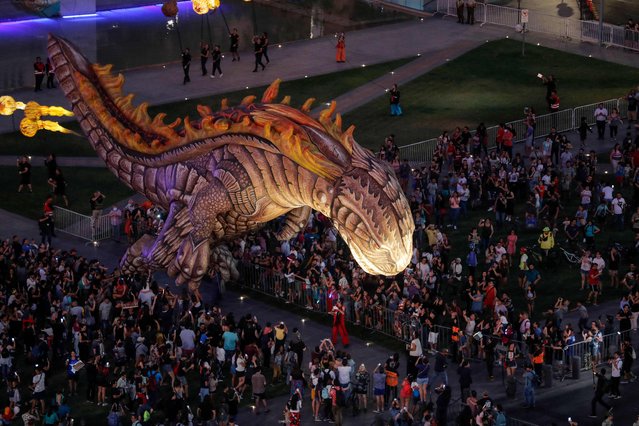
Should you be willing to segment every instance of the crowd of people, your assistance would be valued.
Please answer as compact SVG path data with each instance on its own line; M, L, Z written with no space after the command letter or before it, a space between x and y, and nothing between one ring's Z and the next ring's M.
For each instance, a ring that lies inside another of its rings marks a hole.
M409 340L417 334L426 350L437 352L447 345L450 349L449 359L460 363L470 358L486 360L487 376L492 379L496 360L509 377L521 372L527 396L531 394L545 364L565 369L573 343L587 340L595 363L606 361L602 353L601 336L618 329L622 334L619 356L624 360L624 379L632 379L631 329L635 329L639 305L634 263L636 240L628 239L626 247L607 244L614 232L630 229L639 230L639 213L633 214L639 205L639 138L633 138L637 104L629 101L628 122L607 115L597 130L610 128L611 145L610 164L599 164L597 152L584 147L574 153L572 135L552 132L539 144L535 139L535 111L527 110L526 122L528 129L524 153L513 153L514 128L501 125L495 141L497 150L486 149L492 144L483 123L473 132L467 127L441 133L430 164L416 169L402 159L393 135L387 137L377 156L391 163L409 199L416 223L414 256L409 267L399 276L391 278L369 277L353 260L328 219L314 212L306 229L290 241L278 242L272 227L235 243L232 252L245 265L258 265L260 273L249 285L317 311L330 312L339 299L343 304L347 321ZM574 282L562 283L566 295L584 291L573 300L559 297L544 307L535 302L550 287L545 267L556 266L559 244L580 259L580 272L574 274ZM612 321L590 320L587 307L596 306L605 287L622 288L626 293ZM627 136L617 145L613 128L628 124ZM481 218L462 237L458 234L470 215ZM563 318L573 309L580 313L579 324L567 324ZM527 247L537 241L536 255ZM534 407L534 398L526 397L527 406ZM441 332L450 328L449 337L442 339ZM637 100L634 89L627 97ZM600 110L592 118L599 122Z

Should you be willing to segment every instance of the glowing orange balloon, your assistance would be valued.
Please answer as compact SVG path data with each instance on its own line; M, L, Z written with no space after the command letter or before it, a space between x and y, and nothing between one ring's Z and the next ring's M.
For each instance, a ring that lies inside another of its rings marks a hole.
M26 105L23 102L15 101L15 99L10 96L0 96L0 115L11 115L18 109L24 110Z
M209 10L214 10L220 6L220 0L192 0L193 10L198 14L205 14L209 12Z
M165 2L162 7L161 9L163 14L167 17L175 17L178 13L178 11L177 0L170 0L166 2Z

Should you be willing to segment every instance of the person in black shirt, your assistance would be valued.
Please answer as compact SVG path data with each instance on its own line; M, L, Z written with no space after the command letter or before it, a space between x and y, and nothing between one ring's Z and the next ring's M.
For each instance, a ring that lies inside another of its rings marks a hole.
M624 337L628 336L631 330L631 321L632 313L628 304L623 306L623 309L618 312L617 317L619 324L619 330Z
M94 192L90 200L90 204L92 213L92 222L95 223L99 218L102 211L102 204L105 198L105 194L104 196L99 190Z
M238 52L239 42L239 36L237 28L234 28L230 34L229 32L230 44L230 51L232 55L232 61L238 61L240 60L240 56Z
M189 82L190 82L190 77L189 75L191 59L190 49L188 47L183 50L181 57L182 59L182 65L184 74L184 78L183 83L184 85Z
M68 199L66 195L66 182L64 177L60 169L56 168L53 178L49 178L48 182L52 187L54 195L54 200L57 200L57 197L60 196L63 198L65 204L68 208Z
M496 341L489 336L483 336L483 350L484 350L486 366L489 378L492 381L494 378L493 370L494 372L495 353Z
M590 418L597 418L596 411L596 404L598 403L605 407L609 411L612 407L601 399L606 392L608 380L605 375L607 371L603 367L600 372L596 372L594 365L593 368L593 374L597 379L594 396L591 402L591 411Z
M266 61L267 64L271 62L268 56L268 50L269 44L268 33L264 31L260 39L261 40L263 57Z
M550 108L552 96L552 92L557 90L556 80L555 79L554 75L550 75L541 77L544 85L546 86L546 100L548 104L549 108Z
M208 72L207 73L206 63L207 63L210 51L210 47L209 46L206 42L203 41L201 42L200 53L202 76L206 76Z
M227 384L224 390L223 402L228 408L228 412L229 420L232 424L234 423L238 413L239 396L235 389L231 387Z
M20 183L18 189L19 194L23 190L25 186L28 188L29 192L33 192L31 182L31 166L29 158L27 156L23 156L17 159L18 173L20 177Z
M219 77L222 77L223 75L221 68L221 60L222 56L220 47L219 45L215 45L213 50L211 53L211 55L213 63L212 69L211 78L215 78L215 75L216 69L219 73Z
M254 35L253 40L254 48L255 62L255 66L253 72L257 72L258 70L258 65L262 67L262 70L264 70L265 66L262 62L263 53L262 46L262 41L260 37Z
M400 104L400 92L396 83L389 91L390 97L390 102L391 116L402 116L402 110Z

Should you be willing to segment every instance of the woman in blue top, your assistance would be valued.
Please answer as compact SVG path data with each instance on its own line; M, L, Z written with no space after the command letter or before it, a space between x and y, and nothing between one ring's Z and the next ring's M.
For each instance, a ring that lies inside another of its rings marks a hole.
M376 410L372 411L375 413L379 413L384 411L384 399L386 384L386 375L382 366L382 364L378 364L376 368L373 373L373 379L374 393L376 404Z
M80 361L77 357L75 351L71 351L69 359L68 358L66 362L67 372L67 376L69 388L69 395L72 396L77 394L77 385L78 379L76 370L72 367Z
M421 356L417 361L416 366L417 368L416 381L419 387L420 401L422 402L426 402L427 394L427 388L429 381L429 375L430 367L429 360L425 356Z

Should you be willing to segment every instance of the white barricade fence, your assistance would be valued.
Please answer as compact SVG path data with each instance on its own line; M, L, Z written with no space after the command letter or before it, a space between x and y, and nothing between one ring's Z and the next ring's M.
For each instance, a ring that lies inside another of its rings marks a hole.
M618 26L604 23L602 32L598 21L582 21L570 18L562 18L557 16L549 15L533 10L529 10L527 30L534 32L538 32L586 42L597 43L601 42L606 45L621 47L634 50L639 50L639 32L626 30L624 26ZM513 28L520 22L520 9L483 3L477 3L475 14L475 21ZM437 13L453 16L457 15L455 0L437 0ZM392 2L402 1L406 2L410 0L396 0Z
M542 137L550 133L551 129L555 128L557 132L565 132L577 129L580 124L581 116L586 117L589 125L594 124L594 111L601 102L610 113L616 107L623 118L627 112L627 102L625 98L611 99L562 111L536 116L535 138ZM437 144L437 138L434 138L399 147L401 160L407 159L414 166L430 161ZM520 142L525 140L527 128L525 120L521 119L505 123L513 128L516 134L513 142ZM487 127L488 143L489 149L494 147L498 126Z
M520 11L515 8L503 7L490 4L485 5L484 22L496 25L505 26L513 28L519 23Z
M604 101L587 105L577 107L574 109L574 113L575 129L579 126L582 117L585 117L588 124L591 125L595 124L595 118L594 113L600 103L608 110L609 115L613 108L619 109L619 99L613 99ZM627 111L621 111L620 109L620 114L623 114Z
M56 230L62 232L75 236L90 242L95 242L112 237L112 229L110 223L110 218L106 215L102 215L95 220L90 216L84 215L77 212L56 206L54 209L54 218Z

